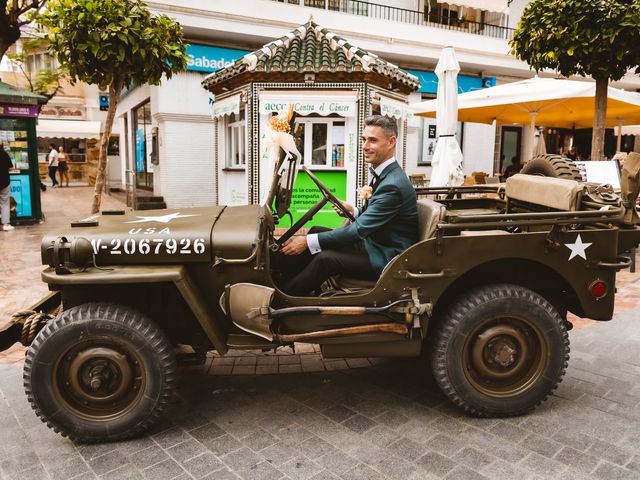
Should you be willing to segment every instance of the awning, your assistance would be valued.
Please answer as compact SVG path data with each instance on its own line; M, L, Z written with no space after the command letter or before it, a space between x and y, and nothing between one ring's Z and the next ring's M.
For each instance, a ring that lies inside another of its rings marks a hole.
M215 118L222 117L226 115L234 114L239 115L240 111L240 93L232 96L218 101L214 101L212 105L212 117Z
M353 117L357 115L357 97L350 92L346 93L330 92L320 95L316 91L315 94L294 92L285 92L273 93L268 93L260 94L259 99L259 112L262 114L285 111L293 104L295 112L301 115L318 114L322 116L326 116L332 114L337 114L343 117Z
M381 96L380 99L380 103L381 115L385 115L389 116L394 117L401 120L408 119L413 117L413 112L410 108L408 104L399 101L386 98Z
M91 138L100 139L101 122L97 121L63 120L59 120L39 119L36 128L36 133L39 138L58 138L81 139L87 139Z
M622 126L621 129L621 134L624 135L640 135L640 125L629 125L627 126Z
M506 0L437 0L438 3L445 3L462 7L466 7L493 12L497 12L505 14L508 14L508 5L510 3Z

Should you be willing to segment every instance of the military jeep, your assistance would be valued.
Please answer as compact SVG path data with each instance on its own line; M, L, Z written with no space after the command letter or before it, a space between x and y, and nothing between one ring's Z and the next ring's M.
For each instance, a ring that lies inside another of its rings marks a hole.
M4 348L20 338L29 345L24 368L24 383L27 396L37 415L55 430L78 441L121 440L145 431L166 409L174 387L177 345L192 346L191 360L202 361L209 350L224 356L231 349L267 350L297 343L318 343L325 357L420 357L424 350L430 355L433 374L442 391L468 414L483 417L524 415L545 400L563 378L569 357L567 312L597 320L610 320L613 314L616 271L628 267L631 260L621 254L640 243L635 204L639 175L637 166L625 171L622 200L604 187L568 179L519 174L498 185L417 189L420 240L388 263L377 282L333 277L316 297L292 297L283 292L271 259L286 240L299 231L327 202L344 211L344 205L309 171L322 196L318 203L280 236L274 235L290 204L298 162L281 154L266 201L257 205L142 211L107 211L46 235L42 241L42 278L53 293L36 306L40 320L17 320L0 336ZM53 319L42 315L55 310Z

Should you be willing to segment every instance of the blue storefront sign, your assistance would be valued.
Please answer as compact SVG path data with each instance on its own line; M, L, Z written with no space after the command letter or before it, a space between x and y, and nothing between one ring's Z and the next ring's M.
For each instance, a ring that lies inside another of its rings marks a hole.
M458 75L457 79L458 85L458 94L490 87L497 85L495 77L489 77L481 78L462 75ZM407 72L416 76L421 84L421 86L418 92L436 94L438 79L434 72L430 72L414 70L404 70Z
M187 69L193 71L212 72L229 65L238 59L250 52L241 50L231 49L211 46L188 44L186 50L188 56Z
M10 177L10 195L13 197L17 204L16 209L16 215L18 218L23 217L31 217L33 214L32 210L31 197L30 180L29 175L20 174L16 175L12 174Z
M212 46L189 44L186 49L187 54L189 58L187 64L187 69L193 71L198 71L211 73L232 63L250 52L249 51L232 49ZM483 78L461 75L457 76L459 93L482 89L496 85L496 81L495 77ZM438 79L434 72L421 71L415 70L404 70L407 72L416 76L421 84L421 86L418 92L436 94Z

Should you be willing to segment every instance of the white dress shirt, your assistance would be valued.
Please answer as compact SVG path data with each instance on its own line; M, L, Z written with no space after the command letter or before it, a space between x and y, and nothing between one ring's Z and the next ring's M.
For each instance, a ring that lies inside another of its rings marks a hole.
M318 253L322 250L319 243L318 238L318 234L308 234L306 237L308 249L314 255ZM396 161L395 157L391 157L391 158L383 162L374 169L375 175L380 176L386 167ZM354 219L358 217L360 212L358 207L354 207L354 211L353 213Z

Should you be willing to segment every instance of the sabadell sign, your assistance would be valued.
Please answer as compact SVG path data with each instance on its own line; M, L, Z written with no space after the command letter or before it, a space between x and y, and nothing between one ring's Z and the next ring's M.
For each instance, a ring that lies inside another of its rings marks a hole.
M211 46L189 44L186 48L186 52L188 57L187 64L187 69L192 71L213 72L231 64L249 52L250 51L237 50Z

